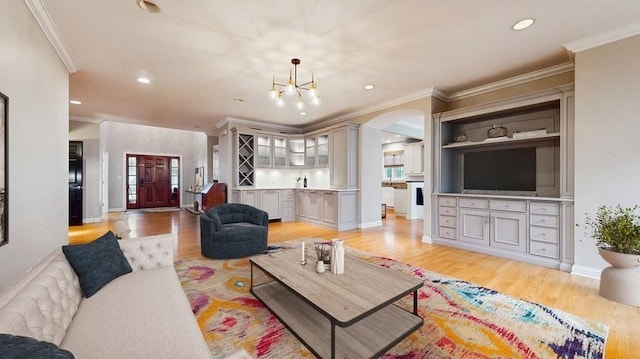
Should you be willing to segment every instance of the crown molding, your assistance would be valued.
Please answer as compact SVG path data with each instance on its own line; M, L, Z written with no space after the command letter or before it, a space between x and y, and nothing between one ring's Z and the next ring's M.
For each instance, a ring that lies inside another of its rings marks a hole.
M571 63L564 63L562 64L539 70L516 76L503 80L484 85L470 89L457 92L448 96L450 102L451 101L460 100L466 98L479 95L513 86L518 85L572 71L574 70L574 65Z
M296 134L301 133L300 129L296 127L281 125L277 124L251 120L243 119L232 117L225 117L224 119L216 123L215 126L219 129L227 125L237 125L249 127L255 130L264 131L278 131L284 133L292 134Z
M437 97L447 101L448 96L441 91L433 87L428 88L402 97L397 98L369 107L342 115L337 117L333 117L329 119L321 119L305 127L305 130L313 130L323 128L327 126L343 122L378 111L385 110L398 105L413 101L427 98L431 96Z
M44 34L49 41L67 69L69 73L76 73L78 70L65 44L47 10L41 0L25 0L25 3L35 19Z
M430 87L421 91L402 97L391 100L380 104L343 115L336 118L328 119L322 119L313 124L309 125L308 128L317 128L345 121L377 111L389 109L394 106L403 104L411 101L423 99L428 97L437 98L445 102L449 102L483 94L486 93L521 84L568 72L574 71L574 65L570 62L516 76L503 80L484 85L470 89L457 92L452 94L448 94L435 87Z
M567 50L574 54L583 51L628 38L633 36L640 35L640 23L636 23L630 24L605 32L586 37L563 45Z

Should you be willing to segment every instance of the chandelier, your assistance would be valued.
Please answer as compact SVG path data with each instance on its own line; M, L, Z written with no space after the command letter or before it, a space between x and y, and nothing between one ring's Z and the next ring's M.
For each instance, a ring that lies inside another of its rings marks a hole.
M302 92L306 91L311 103L317 107L320 103L320 99L317 93L317 84L312 73L311 81L300 84L298 84L297 77L297 66L302 62L298 59L294 58L290 61L294 66L293 70L290 69L290 75L287 84L275 83L275 76L273 77L272 86L269 92L270 98L275 101L276 107L281 108L285 106L284 96L290 97L297 96L296 107L299 111L303 111L305 107L305 102L303 101Z

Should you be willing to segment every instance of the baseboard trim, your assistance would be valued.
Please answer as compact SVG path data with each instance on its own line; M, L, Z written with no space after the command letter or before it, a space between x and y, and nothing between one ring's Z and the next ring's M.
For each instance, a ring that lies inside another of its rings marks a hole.
M433 242L432 237L430 236L423 235L422 237L422 241L423 243L427 243L432 244Z
M599 280L600 278L601 270L599 269L585 266L577 265L574 264L572 269L571 274L580 276Z
M375 227L382 226L383 224L381 220L378 221L365 223L360 223L359 228L362 229L372 228Z
M116 212L124 212L127 210L124 208L109 208L108 211L109 213Z
M83 218L83 223L98 223L102 222L102 218L101 217L99 218Z

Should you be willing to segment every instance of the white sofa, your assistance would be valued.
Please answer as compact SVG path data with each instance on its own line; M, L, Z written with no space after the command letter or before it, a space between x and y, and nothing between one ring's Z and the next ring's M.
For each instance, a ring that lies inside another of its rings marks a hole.
M77 359L92 358L212 358L196 321L173 266L173 237L168 234L127 240L122 240L118 242L133 271L115 279L90 298L84 298L76 274L60 249L54 251L9 289L0 295L0 333L4 333L30 337L55 344L71 352Z

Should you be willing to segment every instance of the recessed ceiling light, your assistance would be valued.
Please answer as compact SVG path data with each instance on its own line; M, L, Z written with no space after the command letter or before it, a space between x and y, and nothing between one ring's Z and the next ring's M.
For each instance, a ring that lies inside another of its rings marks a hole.
M401 137L401 135L400 134L396 134L395 137Z
M77 105L81 105L82 103L81 101L75 100L70 100L69 102L72 104Z
M363 86L363 89L367 90L371 90L375 88L375 85L371 84L367 84Z
M138 77L137 80L139 83L148 84L151 82L150 79L149 79L145 77Z
M159 13L160 9L156 4L151 1L147 0L136 0L137 5L144 11L148 13Z
M512 29L518 31L525 29L531 26L536 21L532 18L527 18L519 21L512 26Z
M301 116L306 116L307 114L307 113L303 111L299 113Z

